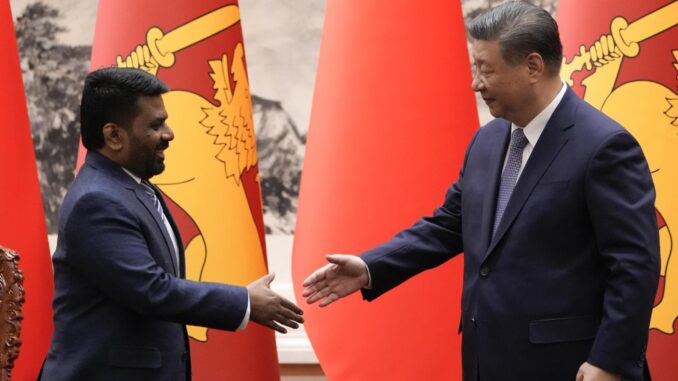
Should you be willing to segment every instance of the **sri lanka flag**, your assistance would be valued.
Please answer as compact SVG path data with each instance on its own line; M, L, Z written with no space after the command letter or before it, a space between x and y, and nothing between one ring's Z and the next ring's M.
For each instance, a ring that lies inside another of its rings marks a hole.
M675 380L678 375L678 364L675 360L675 354L678 349L678 337L675 326L678 315L678 215L678 133L678 2L671 0L626 1L604 0L594 2L581 0L560 0L557 15L564 48L565 60L561 72L563 79L571 85L580 96L627 128L639 142L649 163L657 193L656 204L660 238L661 261L662 265L660 285L652 314L647 358L653 379L661 381Z
M99 4L91 64L92 69L107 66L139 67L157 76L172 89L163 97L175 138L166 153L166 170L151 179L162 191L168 200L186 246L187 279L245 285L267 273L262 210L250 95L238 4L236 0L213 0L193 1L171 0L101 0ZM189 326L193 375L195 380L279 380L274 332L251 322L245 331L234 333Z

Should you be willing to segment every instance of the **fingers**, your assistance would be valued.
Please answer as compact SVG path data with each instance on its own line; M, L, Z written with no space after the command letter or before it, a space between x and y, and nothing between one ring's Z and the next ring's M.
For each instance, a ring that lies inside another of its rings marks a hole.
M332 264L328 264L315 271L309 276L306 278L302 284L302 286L307 287L312 285L313 284L325 279L326 277L327 270L333 266Z
M324 279L315 283L308 287L302 292L302 296L307 298L328 287L328 281Z
M313 294L309 297L308 296L307 302L308 304L312 304L321 299L326 297L332 293L333 292L332 288L327 285L324 285L326 286L320 288Z
M309 286L302 292L302 296L305 297L311 296L313 294L326 287L328 283L326 279L322 279L314 283Z
M147 45L143 45L142 48L142 54L146 63L150 62L151 57L150 52L150 51Z
M329 294L324 300L321 301L319 305L320 307L324 307L332 303L340 298L337 294L333 293Z
M275 322L276 321L270 320L272 321L261 322L259 323L265 326L283 334L285 334L287 333L287 329L286 329Z
M286 299L277 295L276 302L278 305L273 317L267 326L281 333L286 333L287 331L282 325L295 329L299 328L299 324L305 322L302 316L303 311L293 303Z
M283 297L280 297L281 301L281 305L288 310L297 315L301 315L303 314L303 310L297 306L297 305ZM303 322L303 319L297 321L302 322Z
M334 254L330 254L326 256L327 261L334 264L339 265L344 265L348 263L350 259L348 255Z

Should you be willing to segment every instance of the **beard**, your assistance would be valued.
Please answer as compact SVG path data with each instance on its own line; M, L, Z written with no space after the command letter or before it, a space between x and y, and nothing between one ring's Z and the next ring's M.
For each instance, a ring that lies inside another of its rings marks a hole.
M128 169L129 169L138 176L143 179L148 179L163 172L165 168L164 157L162 153L169 146L169 142L162 142L151 148L147 145L145 145L136 139L133 138L131 148L131 156L128 165Z

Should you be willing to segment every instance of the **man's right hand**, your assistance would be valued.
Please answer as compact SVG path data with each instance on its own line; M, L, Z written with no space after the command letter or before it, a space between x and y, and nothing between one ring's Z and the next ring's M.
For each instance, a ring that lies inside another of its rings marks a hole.
M303 323L302 310L292 302L282 297L270 289L270 285L276 275L272 273L267 275L246 286L249 293L251 307L250 320L275 330L282 333L288 332L281 324L295 329L299 327L298 323Z
M307 298L307 303L311 304L322 299L319 305L323 307L360 289L368 286L369 278L367 266L363 260L358 257L351 255L331 254L326 257L329 263L312 273L303 283L304 290L302 296Z

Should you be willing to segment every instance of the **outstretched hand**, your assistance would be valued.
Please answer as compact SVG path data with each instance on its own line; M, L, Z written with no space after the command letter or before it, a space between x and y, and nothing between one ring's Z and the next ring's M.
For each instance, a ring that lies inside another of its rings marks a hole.
M302 296L307 298L307 303L312 304L321 299L320 307L324 307L339 299L351 294L356 291L368 285L369 279L367 265L358 257L351 255L332 254L325 257L329 263L312 273L302 284L304 288Z
M255 281L246 286L250 297L251 310L250 315L250 320L275 330L282 333L288 332L281 324L295 329L299 327L299 323L303 323L302 310L292 302L282 297L270 289L270 285L276 274L270 273Z

